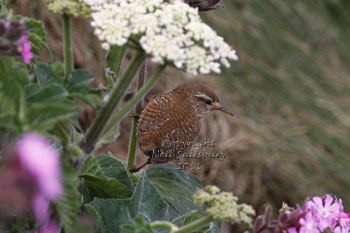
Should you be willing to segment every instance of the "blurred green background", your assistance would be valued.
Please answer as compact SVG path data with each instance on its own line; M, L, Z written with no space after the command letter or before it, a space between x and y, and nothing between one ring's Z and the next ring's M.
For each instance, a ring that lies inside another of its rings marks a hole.
M350 0L343 0L222 0L224 8L202 14L203 19L209 24L237 50L240 60L233 63L230 69L224 69L220 75L194 77L174 69L168 69L151 94L157 94L173 88L179 83L193 79L207 82L209 86L217 92L223 104L236 114L233 118L217 113L205 120L200 138L216 139L217 143L216 152L227 152L229 156L223 161L200 161L202 170L196 174L204 184L215 184L225 191L232 191L244 201L254 205L259 211L266 202L271 203L275 209L279 209L283 201L293 206L297 202L302 203L306 197L331 193L342 199L346 210L350 212L350 129ZM97 84L103 81L102 77L105 53L101 49L88 20L74 19L74 45L75 67L87 69L98 75ZM49 35L49 42L54 54L54 61L62 60L62 44L61 19L47 11L44 0L12 0L11 4L14 12L44 21ZM126 119L122 125L121 136L115 144L104 149L112 151L117 157L125 158L129 138L130 120ZM53 62L44 53L42 61ZM90 109L88 113L94 117L95 113ZM145 159L139 151L139 160Z
M330 192L343 199L345 206L350 210L350 125L350 1L344 0L283 1L279 0L256 1L250 0L223 0L225 8L206 15L205 20L231 44L237 49L240 61L234 64L231 69L224 70L222 77L218 77L224 90L230 93L227 102L238 116L238 127L244 142L236 148L234 144L228 146L228 150L232 149L235 156L232 160L231 169L234 173L234 182L230 188L259 205L268 200L278 207L284 201L289 203L302 202L306 196L323 195ZM243 182L244 189L234 186ZM217 182L226 182L218 177Z

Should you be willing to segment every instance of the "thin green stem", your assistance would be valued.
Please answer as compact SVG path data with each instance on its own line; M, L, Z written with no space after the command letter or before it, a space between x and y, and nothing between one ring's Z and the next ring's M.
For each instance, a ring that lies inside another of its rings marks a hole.
M96 144L103 134L108 126L110 120L114 114L113 114L117 109L121 100L125 93L127 89L130 85L135 75L136 74L146 58L146 54L142 51L137 51L133 59L130 63L127 69L120 79L119 79L114 87L111 92L108 100L106 104L105 104L97 118L92 125L79 145L85 153L89 153L93 151Z
M135 158L137 142L136 137L137 126L138 118L136 117L134 117L132 125L132 128L130 138L129 152L128 159L128 168L134 167L133 166L135 162ZM137 84L137 90L139 91L142 87L146 78L147 62L146 60L142 68L139 73L139 76ZM142 99L136 104L135 109L135 115L136 115L140 114L142 105Z
M73 59L72 40L72 25L71 18L69 15L65 14L63 16L63 21L64 41L64 59L65 75L65 79L67 79L71 74L73 70Z
M175 230L175 233L178 228L177 226L169 222L157 221L152 223L151 222L151 227L152 229L163 228L167 228L171 230L170 232L174 232Z
M113 122L110 122L110 123L107 128L109 128L114 124L115 124L121 120L132 108L134 106L143 98L143 96L147 94L156 82L160 77L161 73L165 70L166 66L167 65L160 65L150 79L147 82L122 109L117 112Z
M191 232L191 231L196 229L212 221L212 218L208 216L204 217L203 217L184 226L175 231L175 233L184 233Z

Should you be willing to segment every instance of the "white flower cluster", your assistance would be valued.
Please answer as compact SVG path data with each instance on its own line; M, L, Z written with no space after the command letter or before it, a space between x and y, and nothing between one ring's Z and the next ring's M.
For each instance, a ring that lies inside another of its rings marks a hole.
M181 0L84 0L91 7L93 20L92 25L95 29L95 33L102 42L102 47L107 50L113 45L117 45L121 46L128 42L136 43L144 49L147 54L151 55L153 61L161 63L172 63L177 67L194 74L201 73L205 74L213 71L219 73L221 63L228 67L230 65L227 59L237 60L238 58L235 51L211 28L200 20L198 9L192 8Z

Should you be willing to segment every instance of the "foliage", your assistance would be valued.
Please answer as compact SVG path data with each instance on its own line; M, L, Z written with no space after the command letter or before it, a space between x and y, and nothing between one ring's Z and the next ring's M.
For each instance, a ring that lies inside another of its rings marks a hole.
M77 216L80 211L81 200L81 196L77 189L78 185L78 177L74 169L65 161L63 161L63 175L64 195L60 201L58 202L56 207L62 223L64 230L68 233L72 233L77 232L76 225Z

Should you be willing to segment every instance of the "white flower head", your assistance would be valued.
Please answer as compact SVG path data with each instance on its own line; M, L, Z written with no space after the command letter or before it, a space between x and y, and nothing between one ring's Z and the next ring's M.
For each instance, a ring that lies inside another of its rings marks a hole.
M238 58L235 51L210 27L201 21L198 13L198 9L192 7L180 0L84 0L91 7L93 20L91 24L95 29L95 33L102 43L102 47L107 50L113 45L121 46L127 43L130 43L141 47L146 53L152 57L152 61L157 62L162 64L169 63L188 72L195 74L200 73L205 74L212 71L220 73L220 65L222 64L229 68L229 60L237 60Z

